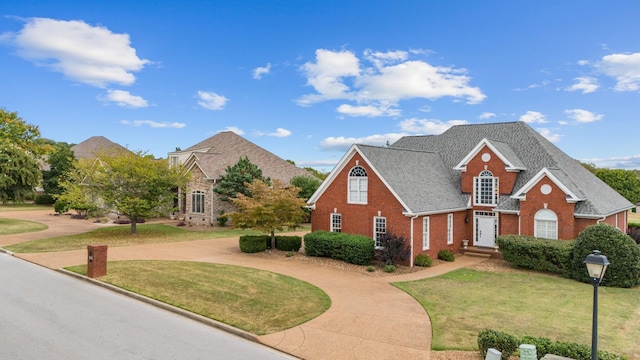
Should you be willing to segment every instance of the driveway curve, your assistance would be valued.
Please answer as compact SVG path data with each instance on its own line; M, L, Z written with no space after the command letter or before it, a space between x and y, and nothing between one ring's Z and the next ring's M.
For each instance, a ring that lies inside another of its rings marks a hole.
M258 337L259 342L304 359L430 359L431 327L429 316L418 302L409 295L389 284L391 282L415 280L439 275L452 270L481 262L484 258L460 256L453 262L443 264L417 272L395 276L375 277L365 274L337 269L318 264L296 261L290 258L262 257L239 252L237 238L203 240L174 243L152 244L108 248L108 261L127 260L189 260L243 266L275 272L306 281L321 288L330 296L332 303L330 308L320 316L303 324L287 330ZM16 254L20 258L54 269L86 263L86 249L56 253ZM71 224L64 221L58 222L48 222L49 229L39 232L47 238L46 232L56 233ZM17 212L16 218L39 221L23 212ZM81 230L76 226L65 231ZM1 217L10 217L5 213L0 213ZM0 235L0 245L5 240Z

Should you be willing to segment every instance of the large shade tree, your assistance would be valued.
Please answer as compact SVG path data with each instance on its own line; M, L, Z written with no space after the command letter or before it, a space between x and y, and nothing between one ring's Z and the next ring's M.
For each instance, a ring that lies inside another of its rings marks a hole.
M54 142L48 156L47 163L50 165L48 169L42 171L43 181L42 185L45 193L48 194L62 194L63 188L59 185L64 176L74 168L74 163L75 157L70 144L63 142Z
M67 189L76 190L76 198L81 203L87 200L87 191L95 205L96 201L108 209L114 210L130 219L132 235L136 233L136 223L152 217L166 215L172 205L175 194L175 189L186 184L188 177L181 167L171 166L167 160L156 160L151 156L141 152L120 151L112 153L101 153L89 167L85 167L83 172L76 174L78 180L84 178Z
M640 179L635 170L614 169L600 168L596 170L595 175L606 183L629 201L636 204L640 201Z
M26 194L31 193L41 180L41 174L39 160L48 151L49 147L41 137L38 127L27 123L14 112L10 112L0 107L0 197L5 204L8 200L23 201Z
M285 184L275 179L271 186L263 181L257 180L253 182L245 184L251 195L238 194L236 198L230 200L236 207L239 210L230 214L234 225L241 228L249 228L265 232L271 234L272 249L275 245L275 232L284 230L285 228L294 229L300 226L300 223L307 217L302 208L305 204L305 200L297 196L301 188Z

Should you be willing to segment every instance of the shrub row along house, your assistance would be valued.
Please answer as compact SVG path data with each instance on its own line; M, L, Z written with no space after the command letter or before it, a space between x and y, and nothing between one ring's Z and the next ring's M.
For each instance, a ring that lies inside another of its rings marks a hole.
M477 247L494 247L496 236L506 234L526 235L552 239L573 239L588 225L605 222L627 232L627 212L633 205L524 122L501 123L453 126L441 135L403 137L387 148L354 144L347 152L308 202L312 210L312 229L361 234L373 238L377 246L384 233L392 233L408 240L411 249L410 266L417 254L425 253L434 258L441 249L459 251L464 240Z
M264 177L275 179L287 184L296 176L313 176L308 172L245 139L229 130L217 134L184 150L179 150L168 154L170 163L174 165L183 164L186 171L191 172L191 179L185 190L180 189L178 197L180 200L177 205L180 214L185 217L185 221L195 225L211 225L216 223L217 216L222 212L233 210L232 203L222 201L214 190L220 177L226 172L226 168L235 164L244 157L261 169Z

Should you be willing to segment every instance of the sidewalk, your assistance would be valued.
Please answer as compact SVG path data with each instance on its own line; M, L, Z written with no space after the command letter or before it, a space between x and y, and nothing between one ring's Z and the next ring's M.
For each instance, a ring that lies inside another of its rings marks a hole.
M469 256L460 256L454 261L416 272L397 276L371 277L360 273L336 269L316 264L255 256L239 252L237 238L226 238L175 243L155 244L108 248L108 261L149 259L166 260L184 260L210 262L250 267L271 271L304 280L321 288L330 296L332 303L330 308L322 315L306 323L284 331L258 337L259 342L304 359L430 359L431 329L428 315L419 303L409 295L389 284L391 282L408 281L435 276L463 267L481 262L487 259ZM19 257L55 269L67 266L81 264L86 261L86 249L56 253L15 254ZM40 238L48 237L47 231L55 232L56 224L50 221L48 230L38 232ZM0 213L0 217L27 218L30 214ZM61 221L60 226L69 226ZM0 236L0 245L5 237Z

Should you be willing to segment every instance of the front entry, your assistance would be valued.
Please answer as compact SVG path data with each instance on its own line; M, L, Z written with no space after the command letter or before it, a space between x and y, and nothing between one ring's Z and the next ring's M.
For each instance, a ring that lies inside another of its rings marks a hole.
M495 239L497 236L497 217L495 213L491 212L476 211L474 214L474 246L487 247L495 247Z

